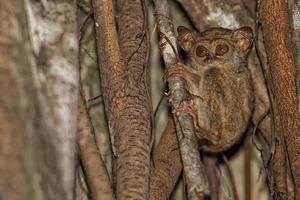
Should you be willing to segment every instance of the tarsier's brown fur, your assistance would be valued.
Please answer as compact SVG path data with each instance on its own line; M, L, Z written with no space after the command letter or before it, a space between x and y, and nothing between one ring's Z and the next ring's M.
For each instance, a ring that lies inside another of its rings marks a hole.
M195 126L196 134L204 151L211 152L220 152L228 149L238 141L246 130L252 111L254 98L252 81L250 73L247 67L247 58L252 46L253 39L251 28L245 27L235 30L230 30L222 28L213 28L203 32L199 33L194 32L184 27L180 26L178 29L178 43L189 56L189 63L185 64L179 63L169 69L166 74L167 77L176 76L183 78L185 81L186 90L191 94L191 99L189 103L183 102L178 111L185 111L192 114Z

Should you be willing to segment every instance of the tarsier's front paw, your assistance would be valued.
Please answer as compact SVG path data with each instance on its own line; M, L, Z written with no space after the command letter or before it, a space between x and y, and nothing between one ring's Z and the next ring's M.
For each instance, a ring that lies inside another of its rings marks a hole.
M169 78L177 77L181 78L185 80L195 80L199 77L197 75L191 72L187 69L186 69L185 65L179 62L175 64L166 68L165 73L163 77L163 79L165 82L168 81Z
M163 78L164 82L167 82L170 77L174 77L178 75L180 70L181 71L182 71L183 65L182 63L177 63L172 65L171 65L166 68L165 71Z

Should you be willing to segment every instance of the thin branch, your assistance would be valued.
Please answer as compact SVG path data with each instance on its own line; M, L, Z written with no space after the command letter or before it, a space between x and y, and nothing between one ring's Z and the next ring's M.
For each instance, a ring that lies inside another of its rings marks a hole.
M112 190L107 171L106 170L104 162L101 157L99 150L96 144L95 138L94 131L87 109L85 99L81 90L81 98L79 104L79 111L78 134L78 142L80 157L82 161L87 177L88 183L90 187L92 194L94 200L107 200L114 199Z
M245 176L244 180L245 184L244 186L245 190L245 200L251 200L252 193L251 174L251 162L252 152L251 135L249 134L247 134L244 147L244 153L245 151L244 158L244 170ZM253 132L250 130L247 133Z
M234 200L239 200L239 198L238 194L237 189L234 178L231 167L230 168L230 164L226 156L224 155L223 154L222 158L224 162L225 169L226 169L229 176L229 179L231 183L232 191L234 198Z
M150 200L166 200L170 198L170 195L182 170L182 166L179 149L174 122L171 117L168 122L164 132L160 140L160 142L155 152L154 152L152 169L151 171L152 178L151 176L150 193Z
M153 113L154 119L155 119L159 110L160 106L161 106L164 99L165 99L165 95L162 95L155 109L154 114Z
M187 192L189 200L198 199L203 199L209 192L209 188L207 178L204 172L204 167L201 161L200 156L200 151L198 147L197 140L194 133L192 118L187 114L182 113L177 117L174 116L176 124L177 135L179 142L181 156L184 168L184 174L186 179L187 187ZM161 37L160 40L160 44L163 44L163 48L161 48L161 52L166 66L169 67L177 62L177 55L178 49L174 52L172 48L177 46L172 21L171 23L167 0L155 0L155 8L157 24L159 32ZM173 77L175 78L169 78L168 83L171 92L174 97L173 107L177 107L187 96L186 92L183 86L183 81L179 78ZM167 37L171 44L168 43L166 39Z
M208 180L210 188L211 196L210 195L210 200L219 200L219 191L220 183L219 178L217 173L218 161L217 157L213 157L212 155L204 155L204 163L205 165L208 178Z

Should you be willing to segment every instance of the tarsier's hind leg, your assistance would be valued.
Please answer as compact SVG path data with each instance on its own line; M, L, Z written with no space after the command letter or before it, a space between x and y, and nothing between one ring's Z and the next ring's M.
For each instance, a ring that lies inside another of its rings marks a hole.
M214 132L211 131L199 125L199 121L197 113L197 109L196 109L194 104L192 100L185 100L184 102L183 100L177 108L174 108L172 112L177 115L181 113L186 113L192 117L193 125L198 138L200 139L204 139L213 144L216 144L220 139L220 133L216 131Z

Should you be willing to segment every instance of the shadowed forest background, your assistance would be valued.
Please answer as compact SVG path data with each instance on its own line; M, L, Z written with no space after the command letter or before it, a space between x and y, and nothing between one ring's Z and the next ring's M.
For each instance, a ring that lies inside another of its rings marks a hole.
M0 0L0 127L0 200L55 199L97 200L122 199L178 200L185 199L223 199L261 199L300 199L300 145L298 100L300 96L299 86L300 76L300 0L156 0L152 1L144 0L16 0L10 1ZM186 96L182 82L175 79L167 82L163 80L164 70L176 62L181 52L176 43L177 27L183 25L199 32L212 27L235 29L248 25L254 30L254 43L248 62L254 84L255 106L249 126L240 142L226 152L211 155L200 151L195 140L190 118L181 114L174 122L167 99L168 90L178 86L182 91L179 95Z

